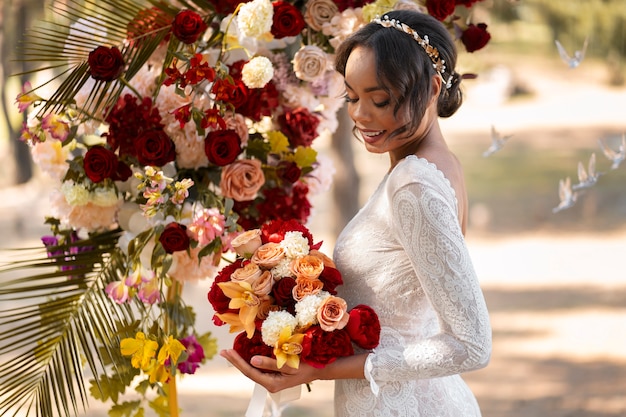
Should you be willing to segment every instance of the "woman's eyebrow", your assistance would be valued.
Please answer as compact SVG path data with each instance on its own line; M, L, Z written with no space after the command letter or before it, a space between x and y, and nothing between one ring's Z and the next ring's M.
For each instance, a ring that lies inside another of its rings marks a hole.
M372 86L374 87L369 87L364 89L364 92L370 92L383 90L384 89L380 86ZM347 88L353 91L355 90L349 85L349 83L344 80L344 83Z

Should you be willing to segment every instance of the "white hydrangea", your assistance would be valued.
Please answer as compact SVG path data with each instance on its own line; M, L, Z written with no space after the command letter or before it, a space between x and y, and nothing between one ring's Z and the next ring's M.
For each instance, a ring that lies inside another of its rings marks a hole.
M253 57L253 58L244 65L242 69L242 80L248 88L262 88L273 78L274 70L271 62L267 57L261 56Z
M283 249L287 258L292 259L308 255L310 249L308 241L301 232L297 231L291 231L285 233L284 239L281 241L280 245Z
M287 311L273 311L268 314L268 316L263 322L261 330L262 338L263 342L270 346L274 346L279 339L280 333L284 328L288 327L293 332L297 324L297 319Z
M291 276L292 275L290 267L292 260L285 257L275 266L271 270L272 276L277 280L282 278Z
M107 187L97 187L91 194L91 200L94 204L99 206L106 207L114 205L118 203L119 198L117 194L115 189Z
M73 206L81 206L87 204L90 200L90 193L87 189L84 184L75 184L72 180L63 182L61 187L61 191L64 196L67 203Z
M272 30L271 29L273 22L273 7L270 0L254 0L250 2L242 4L237 16L237 21L239 29L245 37L259 38Z
M297 324L302 327L307 327L311 325L317 324L317 313L320 307L331 294L325 291L322 291L316 294L305 296L302 300L297 303L295 307L296 313Z

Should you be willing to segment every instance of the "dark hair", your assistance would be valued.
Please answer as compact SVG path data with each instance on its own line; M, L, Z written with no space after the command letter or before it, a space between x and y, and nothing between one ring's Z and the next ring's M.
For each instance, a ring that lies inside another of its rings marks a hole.
M377 78L379 82L395 103L394 116L406 104L410 113L414 115L407 124L393 133L394 136L403 133L408 137L416 131L425 113L432 90L431 80L437 73L429 56L413 37L394 28L386 28L375 22L371 22L360 29L345 40L337 49L335 65L337 71L345 76L346 64L351 53L357 47L369 48L374 52ZM462 103L463 98L460 88L460 77L455 70L457 53L454 41L446 28L437 20L430 15L414 11L400 10L384 13L391 19L395 19L410 26L423 38L428 36L431 45L436 47L446 67L436 108L440 117L449 117L455 113ZM445 83L450 79L451 86L448 90Z

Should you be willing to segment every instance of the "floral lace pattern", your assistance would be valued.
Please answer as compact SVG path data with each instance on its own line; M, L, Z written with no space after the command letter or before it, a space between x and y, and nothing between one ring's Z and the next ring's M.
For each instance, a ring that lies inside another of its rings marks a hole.
M363 303L372 306L378 313L382 326L381 343L368 357L365 369L367 380L336 380L335 408L337 416L380 416L463 417L480 416L480 411L473 395L459 374L486 366L491 350L491 330L487 308L458 222L456 198L452 187L441 171L424 159L411 156L402 161L384 179L366 204L346 227L338 239L335 249L335 260L344 277L341 295L352 305Z

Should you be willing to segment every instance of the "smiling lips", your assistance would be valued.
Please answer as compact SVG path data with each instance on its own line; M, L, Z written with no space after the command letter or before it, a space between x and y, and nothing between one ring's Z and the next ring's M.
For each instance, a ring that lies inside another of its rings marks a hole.
M385 131L383 130L373 130L359 129L360 132L364 140L368 141L370 142L375 140L382 135Z

